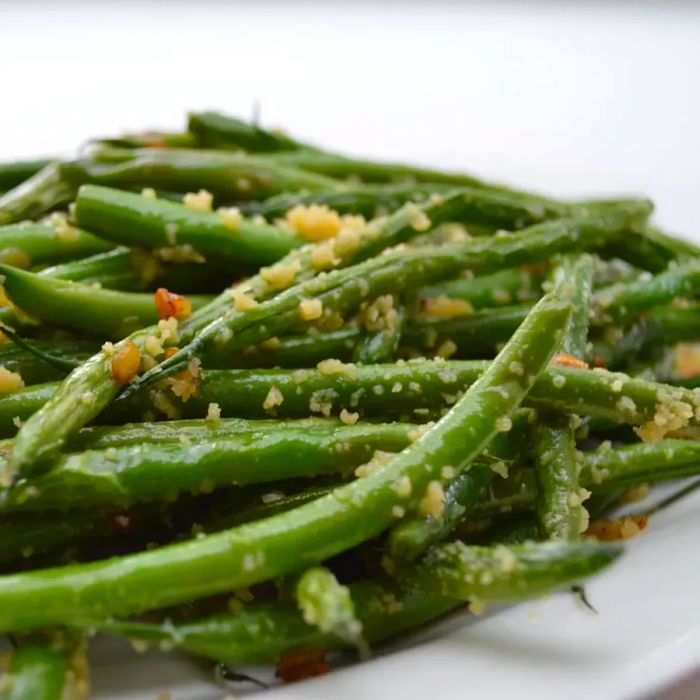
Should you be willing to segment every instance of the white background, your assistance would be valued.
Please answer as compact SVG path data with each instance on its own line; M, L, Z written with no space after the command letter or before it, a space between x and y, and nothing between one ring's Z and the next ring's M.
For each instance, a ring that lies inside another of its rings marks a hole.
M0 3L0 156L4 158L68 152L88 136L149 127L180 128L186 109L214 108L249 116L256 101L261 104L263 124L282 125L301 137L346 151L461 169L557 194L646 193L658 203L658 222L700 241L700 7L694 3L534 3L326 5L178 3ZM483 698L628 700L691 670L700 658L698 503L698 498L659 519L619 565L592 583L589 591L602 611L598 618L581 614L568 596L516 608L449 635L440 641L271 695L282 698ZM182 682L193 670L150 658L136 662L124 653L107 652L99 659L95 683L100 698L112 697L113 689L129 689L137 698L154 698L156 690L178 689L174 698L203 698L201 687ZM694 699L700 692L689 686L672 697Z

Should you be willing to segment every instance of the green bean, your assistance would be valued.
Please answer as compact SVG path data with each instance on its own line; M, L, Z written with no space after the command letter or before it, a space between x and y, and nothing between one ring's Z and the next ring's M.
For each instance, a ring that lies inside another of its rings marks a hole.
M250 263L258 265L273 263L303 243L303 239L268 224L254 223L249 219L236 218L228 225L225 215L219 213L194 211L181 204L160 199L150 199L137 194L93 185L82 185L76 199L75 216L80 225L115 243L153 248L181 245L188 246L201 256L208 256L226 263Z
M314 148L290 137L281 131L264 129L255 123L249 123L237 118L216 112L191 112L188 116L188 130L193 136L197 146L210 149L241 149L251 152L270 152Z
M225 346L230 350L259 342L268 337L277 335L299 324L300 303L306 298L314 299L331 312L342 313L357 307L363 300L388 293L396 293L453 276L463 269L488 271L546 258L559 251L573 250L583 245L593 245L615 234L614 222L626 226L629 221L629 212L616 212L608 216L547 222L512 235L505 234L495 239L477 240L436 247L396 251L297 285L246 313L231 311L209 325L188 345L145 374L125 390L123 396L128 396L144 386L183 369L191 358L201 354L225 333L232 336Z
M420 290L420 297L431 297L444 295L450 298L466 300L476 308L502 306L520 302L531 301L537 298L540 293L541 276L519 268L512 268L499 271L488 275L456 279Z
M158 311L152 294L133 293L97 288L89 285L52 278L0 264L0 274L4 276L3 286L11 300L25 312L36 318L88 333L94 336L116 338L122 337L131 329L139 328L148 323L155 323L158 319ZM195 309L204 306L211 298L191 295L189 299Z
M9 674L4 680L3 700L61 700L64 696L64 688L69 670L69 659L62 640L56 639L52 640L45 637L37 636L21 639L13 655Z
M366 424L354 426L322 426L315 422L308 431L300 431L298 426L251 432L227 428L210 428L207 439L205 427L182 432L181 440L159 436L169 429L155 430L152 440L127 439L121 445L116 436L112 435L113 446L103 449L90 449L89 439L85 450L60 457L49 471L30 480L20 481L0 494L0 510L5 512L96 507L119 507L142 501L151 501L185 492L207 492L221 485L259 483L341 472L371 459L375 450L399 451L411 443L410 436L415 427L409 424ZM204 440L196 438L204 432Z
M324 634L330 634L349 644L357 647L366 653L368 649L362 635L362 622L357 618L349 587L339 584L333 573L325 567L317 566L309 569L301 575L296 585L296 597L299 608L306 623L316 627Z
M55 162L51 162L29 178L0 196L0 225L7 224L39 216L71 201L75 194L75 186L66 179L63 166Z
M0 163L0 193L15 187L28 179L51 162L50 160L42 159L32 160L8 162Z
M14 393L0 396L0 438L7 437L14 434L17 430L17 424L25 420L42 407L55 393L58 383L46 383L26 387Z
M700 261L693 259L673 266L649 279L643 279L630 283L621 283L599 291L594 296L594 306L598 323L611 322L620 322L628 320L650 307L672 301L675 297L696 294L700 291Z
M289 512L203 538L113 560L0 577L0 631L48 625L71 620L72 624L109 614L122 615L160 607L273 578L300 568L297 551L304 551L304 563L310 565L376 536L405 512L427 502L431 508L438 504L442 481L450 483L442 469L452 465L455 476L467 469L500 428L503 432L511 426L510 417L558 346L570 317L571 307L548 294L541 300L482 377L466 393L449 413L382 469L336 490L327 496ZM523 373L513 374L513 366L522 367Z
M567 584L574 583L597 572L614 561L623 552L620 546L589 541L579 543L559 542L533 543L513 546L497 545L493 547L469 546L459 541L434 546L415 570L406 576L407 582L427 591L454 598L477 600L481 602L517 600L540 595Z
M67 225L62 220L58 220L55 225L27 222L0 226L0 261L27 268L33 265L47 264L108 251L112 246L89 233Z
M222 419L208 418L195 418L183 420L173 420L158 422L139 422L119 424L115 426L104 425L84 428L66 444L66 452L80 452L84 450L102 450L112 447L122 447L154 443L205 443L212 440L219 440L245 433L260 435L267 432L274 433L277 429L289 431L294 430L309 431L326 435L338 429L342 432L347 426L337 419L329 418L306 418L294 420L265 419L253 420L234 418ZM386 425L386 438L390 441L390 436L403 435L405 429L392 425ZM384 431L379 424L374 423L366 426L369 437L381 435ZM362 431L362 426L353 426L347 430L349 435L359 435ZM416 425L406 424L406 432L415 429Z
M133 190L146 187L173 192L197 191L201 188L208 190L218 199L226 201L241 201L266 198L280 192L301 190L314 191L331 189L340 186L333 179L289 165L242 153L196 150L183 148L171 149L152 148L123 150L103 146L92 150L79 164L80 184L90 183Z
M538 488L537 514L544 534L550 539L576 541L587 523L587 515L580 506L582 496L578 484L578 473L579 467L576 457L576 443L575 430L572 418L561 415L545 414L540 424L533 426L533 455ZM553 282L561 288L563 296L571 301L573 308L572 321L562 343L561 351L566 355L583 360L588 358L588 337L589 311L593 274L593 261L589 255L564 258L554 271Z
M122 635L138 641L175 648L207 658L233 664L256 663L274 663L288 653L300 649L345 649L353 646L331 634L324 634L318 628L307 625L293 602L253 603L238 612L224 614L178 625L112 621L97 621L97 628L108 633ZM356 613L363 626L365 638L372 644L388 639L443 615L456 607L456 601L419 591L403 591L392 585L373 581L364 581L349 585Z

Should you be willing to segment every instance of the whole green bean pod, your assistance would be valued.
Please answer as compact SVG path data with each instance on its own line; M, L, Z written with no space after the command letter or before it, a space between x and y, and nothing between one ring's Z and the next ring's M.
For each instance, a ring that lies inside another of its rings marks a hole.
M70 375L51 401L28 422L15 447L15 464L39 462L59 450L66 437L88 423L118 394L119 387L113 380L110 367L103 354L99 353ZM461 209L464 200L459 192L438 202L428 203L422 207L408 206L376 225L368 228L354 240L357 245L340 249L336 244L334 252L343 266L377 253L385 247L404 241L416 233L415 224L425 215L434 223L449 220ZM179 334L186 341L230 306L231 297L228 289L178 327ZM317 272L318 268L314 263L314 254L318 246L310 245L293 252L278 263L284 266L298 266L297 279L307 278ZM248 281L258 299L268 297L275 292L259 274ZM157 331L154 327L148 327L133 334L122 343L133 342L141 349L147 339ZM93 399L89 405L78 399L88 391Z
M575 429L571 418L561 415L545 413L541 422L533 428L533 458L538 486L537 513L542 531L548 538L575 541L579 539L579 534L587 525L587 514L581 507L582 495L578 483L579 465L577 459ZM564 258L554 271L553 283L559 287L563 296L571 301L573 310L571 323L562 343L561 351L564 355L584 360L588 357L588 337L589 311L593 274L593 259L588 255Z
M0 261L26 268L36 265L58 262L108 251L112 245L86 232L70 226L62 219L57 219L55 224L25 222L0 226Z
M396 423L347 426L313 426L308 432L296 426L265 431L222 430L221 436L212 428L207 440L197 440L197 431L183 432L183 441L170 439L120 444L101 450L88 449L63 456L54 463L51 470L30 480L22 480L0 493L0 510L5 512L100 507L119 507L141 501L151 501L185 492L207 492L222 485L262 483L345 471L371 459L375 450L397 452L409 445L415 426Z
M75 209L76 222L102 237L120 244L154 248L182 245L189 246L198 254L227 263L246 263L261 265L273 263L303 243L304 239L271 225L253 222L240 216L237 211L194 211L181 204L165 200L147 198L138 194L92 185L83 185L78 192Z
M39 216L69 202L74 198L76 187L66 176L66 166L56 162L51 162L30 177L0 196L0 225L31 219Z
M69 621L73 624L111 614L123 615L174 604L188 599L248 585L297 570L300 565L296 552L304 551L304 564L316 563L374 537L410 509L439 507L442 483L450 483L443 470L447 466L453 467L452 478L466 470L498 431L507 432L511 424L510 417L557 348L570 317L571 307L549 294L539 302L490 367L445 416L382 469L338 489L327 496L292 511L197 540L112 560L23 574L0 577L0 631L48 625ZM522 367L523 373L513 373L513 366Z
M174 149L161 148L123 149L101 146L92 150L78 163L80 184L91 183L132 190L147 187L173 192L190 192L204 188L223 201L240 201L265 198L281 192L301 190L312 191L333 189L340 186L336 180L291 165L241 153L180 148Z
M353 645L306 623L293 602L282 602L250 604L237 613L227 613L183 624L156 624L99 620L96 626L101 631L128 637L142 642L172 647L203 657L234 664L252 663L273 664L289 652L301 649L347 649ZM366 640L371 643L378 643L443 615L458 606L455 600L419 591L404 591L391 584L377 581L363 581L349 585L357 616L361 622Z
M179 406L183 415L195 418L205 416L209 403L218 403L224 416L265 417L270 415L263 405L271 389L276 386L284 401L275 408L278 417L306 417L311 412L336 415L344 408L364 416L385 417L407 416L413 412L423 420L438 415L452 405L464 389L474 383L489 367L488 361L465 361L419 360L387 365L362 366L341 374L325 374L318 369L298 370L210 370L205 373L198 396ZM688 435L697 434L699 426L693 412L700 407L700 400L691 389L630 377L624 373L571 368L555 365L543 370L524 403L535 408L639 426L653 422L658 411L666 432L676 431ZM26 388L0 399L0 426L15 415L24 420L57 391L56 383ZM144 397L139 396L112 406L100 419L121 422L138 418L144 410Z
M0 264L0 275L4 276L3 287L14 304L33 317L101 337L121 338L131 330L158 321L158 311L152 294L122 292L48 277ZM194 309L204 306L211 298L192 294L189 298Z
M288 136L283 131L265 129L254 123L250 123L234 117L217 112L207 111L205 112L192 112L188 114L188 130L193 136L197 146L210 149L241 149L251 152L271 152L315 148Z
M15 187L28 179L51 162L49 159L37 159L35 160L12 161L0 163L0 192L6 191Z
M428 591L449 597L485 601L503 601L537 596L564 585L574 583L597 572L614 561L623 551L618 545L588 541L579 543L559 542L545 542L509 546L499 545L491 547L469 546L459 541L434 546L415 570L406 576L407 583Z

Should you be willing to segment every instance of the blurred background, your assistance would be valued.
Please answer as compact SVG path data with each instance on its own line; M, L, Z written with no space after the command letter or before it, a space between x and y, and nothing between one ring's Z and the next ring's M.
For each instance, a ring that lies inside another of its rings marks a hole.
M178 128L187 109L213 108L249 117L257 104L263 124L283 126L299 136L341 150L475 171L489 177L562 194L647 192L657 201L660 222L677 231L693 227L700 173L700 2L511 2L471 3L445 2L323 3L117 2L0 2L0 54L2 98L0 148L3 158L68 152L88 136L148 127Z

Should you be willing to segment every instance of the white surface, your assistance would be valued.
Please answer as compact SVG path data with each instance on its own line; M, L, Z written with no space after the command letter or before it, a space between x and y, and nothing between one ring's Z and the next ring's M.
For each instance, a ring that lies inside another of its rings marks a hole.
M463 169L559 194L646 193L658 203L658 222L700 240L697 216L700 180L700 12L697 4L510 5L431 5L430 9L403 5L294 7L261 3L258 7L207 3L20 4L0 2L0 60L3 98L0 113L0 154L4 158L68 151L90 134L106 134L146 126L180 127L185 108L216 108L246 115L258 99L264 123L283 124L296 134L347 151ZM318 680L267 693L274 700L382 698L386 700L481 698L632 700L697 667L700 660L700 558L696 544L700 523L698 496L661 516L618 564L587 587L601 614L588 615L568 595L509 609L469 625L451 623L445 636ZM196 683L206 672L176 660L151 656L136 659L120 646L101 649L95 673L96 698L153 699L157 690L172 690L174 700L220 698L223 692Z

